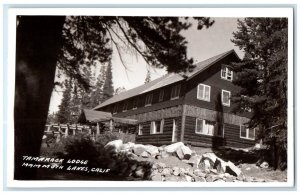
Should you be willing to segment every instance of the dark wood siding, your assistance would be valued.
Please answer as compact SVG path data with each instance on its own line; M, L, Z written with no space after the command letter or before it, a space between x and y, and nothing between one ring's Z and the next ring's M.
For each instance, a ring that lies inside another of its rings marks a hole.
M225 124L224 141L224 145L234 147L241 148L250 147L254 146L255 142L254 140L244 139L245 138L240 138L240 126L233 125L229 124Z
M256 142L253 140L249 140L241 138L240 137L240 127L235 125L225 124L224 125L224 138L222 137L206 135L197 134L195 133L196 119L197 118L193 117L186 116L185 123L184 142L191 145L196 146L209 147L213 147L226 146L244 148L253 146Z
M231 92L231 97L241 89L230 81L221 78L221 70L222 66L230 64L233 61L239 60L235 56L235 54L231 54L217 63L193 78L187 82L185 89L186 89L185 94L185 104L192 105L200 107L227 113L232 111L235 105L234 106L231 100L230 107L226 106L222 106L221 97L222 89L226 90ZM211 86L210 101L205 101L197 99L197 88L200 83ZM244 113L238 115L243 116L250 117L249 113Z
M145 144L158 145L156 146L164 145L172 143L173 123L173 119L176 119L178 123L178 135L177 139L180 139L180 133L181 121L181 117L177 117L175 118L165 118L164 121L163 133L159 134L150 134L150 129L151 121L148 121L140 124L144 125L143 126L143 135L137 135L136 140L137 143Z

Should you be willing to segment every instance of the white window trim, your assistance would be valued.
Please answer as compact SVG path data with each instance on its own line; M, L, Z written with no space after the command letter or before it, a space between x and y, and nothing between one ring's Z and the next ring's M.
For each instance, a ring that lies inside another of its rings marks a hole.
M231 92L230 91L224 90L222 89L221 99L222 103L222 105L230 107L230 103L231 103L230 99L231 97ZM225 92L229 93L229 104L224 103L223 100L223 92Z
M159 93L159 102L162 102L164 98L164 90L162 88Z
M143 135L143 131L141 130L143 130L143 126L140 124L139 123L138 130L138 135Z
M229 67L223 67L221 70L221 78L228 81L232 81L233 79L233 71L228 68ZM231 79L228 79L228 73L231 72ZM225 77L222 75L223 69L225 68Z
M145 107L153 105L152 104L153 98L153 94L151 94L153 93L149 94L146 96L145 103ZM151 97L151 101L150 102L152 103L147 104L147 101L148 97Z
M179 85L172 86L171 93L171 99L169 100L172 100L179 99L181 87L181 84L177 84ZM173 97L172 98L172 94L174 87L176 92L177 89L179 92L177 96ZM179 87L179 91L178 89Z
M205 101L210 102L211 88L211 86L200 83L199 85L198 83L197 90L197 99ZM205 97L205 86L206 87L210 88L209 89L209 95L208 99L203 98ZM199 87L202 86L203 86L204 92L203 90L203 95L204 97L200 97L199 94Z
M213 134L215 133L211 134L207 134L199 132L197 132L197 128L198 120L202 120L203 124L202 124L204 128L205 122L206 120L205 119L197 118L196 119L195 133L197 134L209 136L215 136Z
M249 138L249 131L250 129L244 125L240 125L240 138L250 140L255 140L256 134L256 128L252 129L254 130L254 138ZM242 126L244 126L246 130L246 137L243 137L241 134Z
M224 124L222 126L222 135L214 135L215 133L215 127L214 125L213 133L211 134L207 134L199 132L197 132L197 128L198 120L202 120L203 122L203 128L205 124L205 123L207 120L199 118L196 118L196 120L195 133L199 135L212 136L216 137L220 137L224 138L225 131Z
M157 129L158 131L156 123L159 121L152 121L151 120L150 130L150 134L162 134L163 133L164 119L163 119L158 122L160 122L160 128L158 132ZM155 131L152 130L153 126L154 124L155 126Z

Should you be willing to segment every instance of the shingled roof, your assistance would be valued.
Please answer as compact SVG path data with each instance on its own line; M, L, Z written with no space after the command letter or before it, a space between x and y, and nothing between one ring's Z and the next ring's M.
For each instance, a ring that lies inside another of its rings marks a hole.
M225 52L195 64L195 67L192 72L189 72L185 73L185 76L179 75L181 74L170 73L163 76L150 82L137 87L126 91L112 97L94 108L93 109L95 110L103 107L132 97L146 93L154 90L168 85L179 81L192 78L220 60L232 53L234 53L237 57L237 55L233 49L232 50Z

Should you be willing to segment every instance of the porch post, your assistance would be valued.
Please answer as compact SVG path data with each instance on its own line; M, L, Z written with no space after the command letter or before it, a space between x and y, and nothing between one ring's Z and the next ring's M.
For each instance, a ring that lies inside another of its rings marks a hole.
M68 135L69 129L69 125L67 123L65 133L65 137L69 136Z
M113 130L113 122L112 118L109 122L109 128L112 133Z
M98 121L97 124L96 136L100 134L100 125Z

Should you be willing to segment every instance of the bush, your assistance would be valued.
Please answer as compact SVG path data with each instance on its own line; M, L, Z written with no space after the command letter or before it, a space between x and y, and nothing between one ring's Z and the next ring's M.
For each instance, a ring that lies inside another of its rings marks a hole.
M123 141L123 143L131 142L135 143L135 134L130 134L115 132L107 131L103 133L105 134L101 134L97 136L96 140L97 144L105 145L109 142L114 140L118 140L119 139Z

